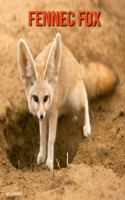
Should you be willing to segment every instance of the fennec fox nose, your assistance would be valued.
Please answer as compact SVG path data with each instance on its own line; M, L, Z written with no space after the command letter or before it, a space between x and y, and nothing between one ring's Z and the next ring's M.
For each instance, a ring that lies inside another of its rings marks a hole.
M40 116L40 119L44 119L42 118L44 117L42 113Z

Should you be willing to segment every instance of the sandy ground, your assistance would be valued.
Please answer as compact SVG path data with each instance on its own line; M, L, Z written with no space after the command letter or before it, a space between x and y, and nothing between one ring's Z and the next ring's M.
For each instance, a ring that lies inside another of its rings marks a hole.
M121 200L125 199L125 109L124 107L125 103L125 44L125 0L104 0L80 0L76 1L56 0L52 1L48 0L44 1L16 0L9 1L5 0L0 0L0 83L0 182L0 199L5 200L8 193L13 196L13 193L18 192L15 197L7 197L7 199L27 199L31 200L48 199L93 199L114 199ZM75 125L71 121L73 116L70 114L59 119L57 133L57 137L55 147L55 157L60 161L61 171L59 171L55 160L55 166L54 173L45 169L45 165L37 167L36 162L37 156L39 149L39 136L38 121L29 113L23 85L20 78L17 63L17 51L18 41L21 37L26 41L31 51L34 58L55 36L58 31L62 36L62 40L68 47L79 61L98 61L113 66L120 79L120 83L115 92L110 96L90 102L90 115L92 130L91 135L85 139L82 135L82 128L84 120L84 111L79 112L79 120ZM75 12L75 25L72 27L36 27L34 24L31 28L28 24L28 10L56 10L71 10ZM77 14L79 10L101 11L100 19L101 23L101 27L88 27L83 24L80 28L77 24ZM66 153L69 152L69 168L66 164Z

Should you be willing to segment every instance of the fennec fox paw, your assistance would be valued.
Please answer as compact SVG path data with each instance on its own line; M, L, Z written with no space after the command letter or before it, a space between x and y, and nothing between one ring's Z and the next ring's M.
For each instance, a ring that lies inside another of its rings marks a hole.
M39 152L37 159L37 164L38 166L42 165L45 161L45 157L46 159L45 155L43 155Z
M91 131L91 127L89 126L84 126L83 129L83 135L84 137L88 137L90 135Z
M47 158L46 164L46 168L52 170L53 170L54 166L53 168L53 161L48 159Z

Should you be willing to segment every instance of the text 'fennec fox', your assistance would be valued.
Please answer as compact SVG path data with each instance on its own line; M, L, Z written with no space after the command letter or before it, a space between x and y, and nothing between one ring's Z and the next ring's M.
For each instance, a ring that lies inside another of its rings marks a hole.
M53 169L54 157L54 144L56 136L57 122L59 116L67 112L72 110L77 111L84 108L85 112L85 120L83 128L84 137L88 137L91 131L89 116L88 104L88 100L87 96L92 97L109 93L114 89L117 84L118 80L117 76L114 71L114 70L105 65L97 63L88 63L87 66L82 63L79 64L68 48L61 42L61 36L58 32L56 36L53 41L54 42L49 43L37 57L34 61L29 49L24 40L20 39L18 49L18 62L20 74L24 85L29 107L30 112L38 117L39 121L40 131L40 150L37 159L37 164L40 165L46 161L46 165L49 169ZM47 122L49 126L48 148L46 150L46 146Z

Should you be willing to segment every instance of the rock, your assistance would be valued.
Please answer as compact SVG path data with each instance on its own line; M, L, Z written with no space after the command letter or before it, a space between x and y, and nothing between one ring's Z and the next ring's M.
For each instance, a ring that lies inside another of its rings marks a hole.
M5 160L3 160L2 163L4 166L6 164Z
M99 142L96 146L96 151L99 157L101 157L105 155L106 155L107 151L106 146L100 143Z
M75 124L75 122L76 124L79 118L78 116L74 116L71 121L71 122Z
M16 192L12 193L6 193L6 200L22 200L23 199L22 192Z

